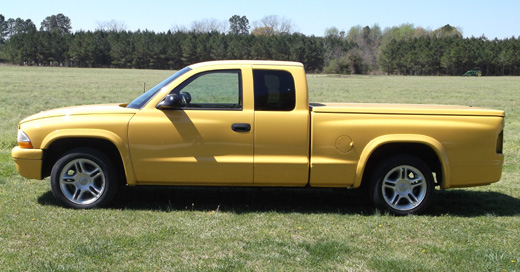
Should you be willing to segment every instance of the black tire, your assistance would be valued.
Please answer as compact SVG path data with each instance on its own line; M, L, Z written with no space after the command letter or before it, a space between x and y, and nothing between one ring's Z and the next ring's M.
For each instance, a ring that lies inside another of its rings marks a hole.
M54 165L51 172L51 187L53 195L66 206L78 209L87 209L106 206L116 195L118 188L118 176L112 160L103 153L91 148L78 148L65 153Z
M432 172L426 163L417 157L404 154L391 156L378 165L375 172L370 176L369 185L369 194L372 201L377 208L395 215L421 214L425 212L429 206L432 200L435 186Z

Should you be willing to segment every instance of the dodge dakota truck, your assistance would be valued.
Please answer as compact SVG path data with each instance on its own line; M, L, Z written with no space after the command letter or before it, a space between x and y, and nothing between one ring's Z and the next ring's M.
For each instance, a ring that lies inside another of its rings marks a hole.
M217 61L191 65L177 72L130 103L68 107L41 112L26 118L19 123L18 144L11 153L19 173L26 178L41 179L50 176L52 194L66 206L76 208L93 208L107 205L122 185L232 186L365 188L376 208L398 215L423 213L430 204L435 188L451 188L486 185L500 180L504 158L502 154L504 111L462 106L383 104L309 103L306 76L301 63L270 61Z

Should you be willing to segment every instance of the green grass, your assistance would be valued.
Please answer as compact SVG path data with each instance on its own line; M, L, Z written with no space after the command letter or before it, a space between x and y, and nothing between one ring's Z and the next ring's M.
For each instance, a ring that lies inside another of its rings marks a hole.
M117 197L109 208L84 211L62 208L53 198L48 181L27 180L17 174L9 152L16 143L16 124L25 116L46 109L70 105L129 101L143 92L143 81L149 88L172 73L166 71L47 68L0 66L0 271L373 271L520 271L520 167L520 77L484 77L480 78L356 76L351 77L309 76L312 101L373 102L457 104L489 107L506 110L505 163L502 181L486 187L440 191L435 196L432 209L424 216L395 217L377 213L358 191L204 188L129 188Z

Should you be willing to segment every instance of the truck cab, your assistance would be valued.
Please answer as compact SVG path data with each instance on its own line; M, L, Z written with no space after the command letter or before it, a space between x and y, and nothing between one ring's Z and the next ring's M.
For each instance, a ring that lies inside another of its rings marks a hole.
M309 136L310 117L306 82L303 65L294 63L250 62L220 62L213 65L202 64L194 66L176 81L155 96L137 112L129 123L128 141L136 176L136 184L172 184L209 185L214 184L237 185L256 185L275 186L281 184L288 186L304 186L308 183L309 167ZM174 102L167 105L168 100Z

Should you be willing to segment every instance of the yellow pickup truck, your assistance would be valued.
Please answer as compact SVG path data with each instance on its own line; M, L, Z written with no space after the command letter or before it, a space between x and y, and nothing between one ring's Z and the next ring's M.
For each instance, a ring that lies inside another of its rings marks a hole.
M66 206L77 208L91 208L108 205L121 185L236 186L366 188L376 208L398 215L423 213L429 205L436 186L448 188L484 185L500 180L504 158L502 154L504 111L460 106L376 104L309 103L304 67L301 63L268 61L217 61L191 65L174 74L130 103L71 107L45 111L26 118L19 123L18 144L11 153L20 175L38 180L50 175L52 193Z

